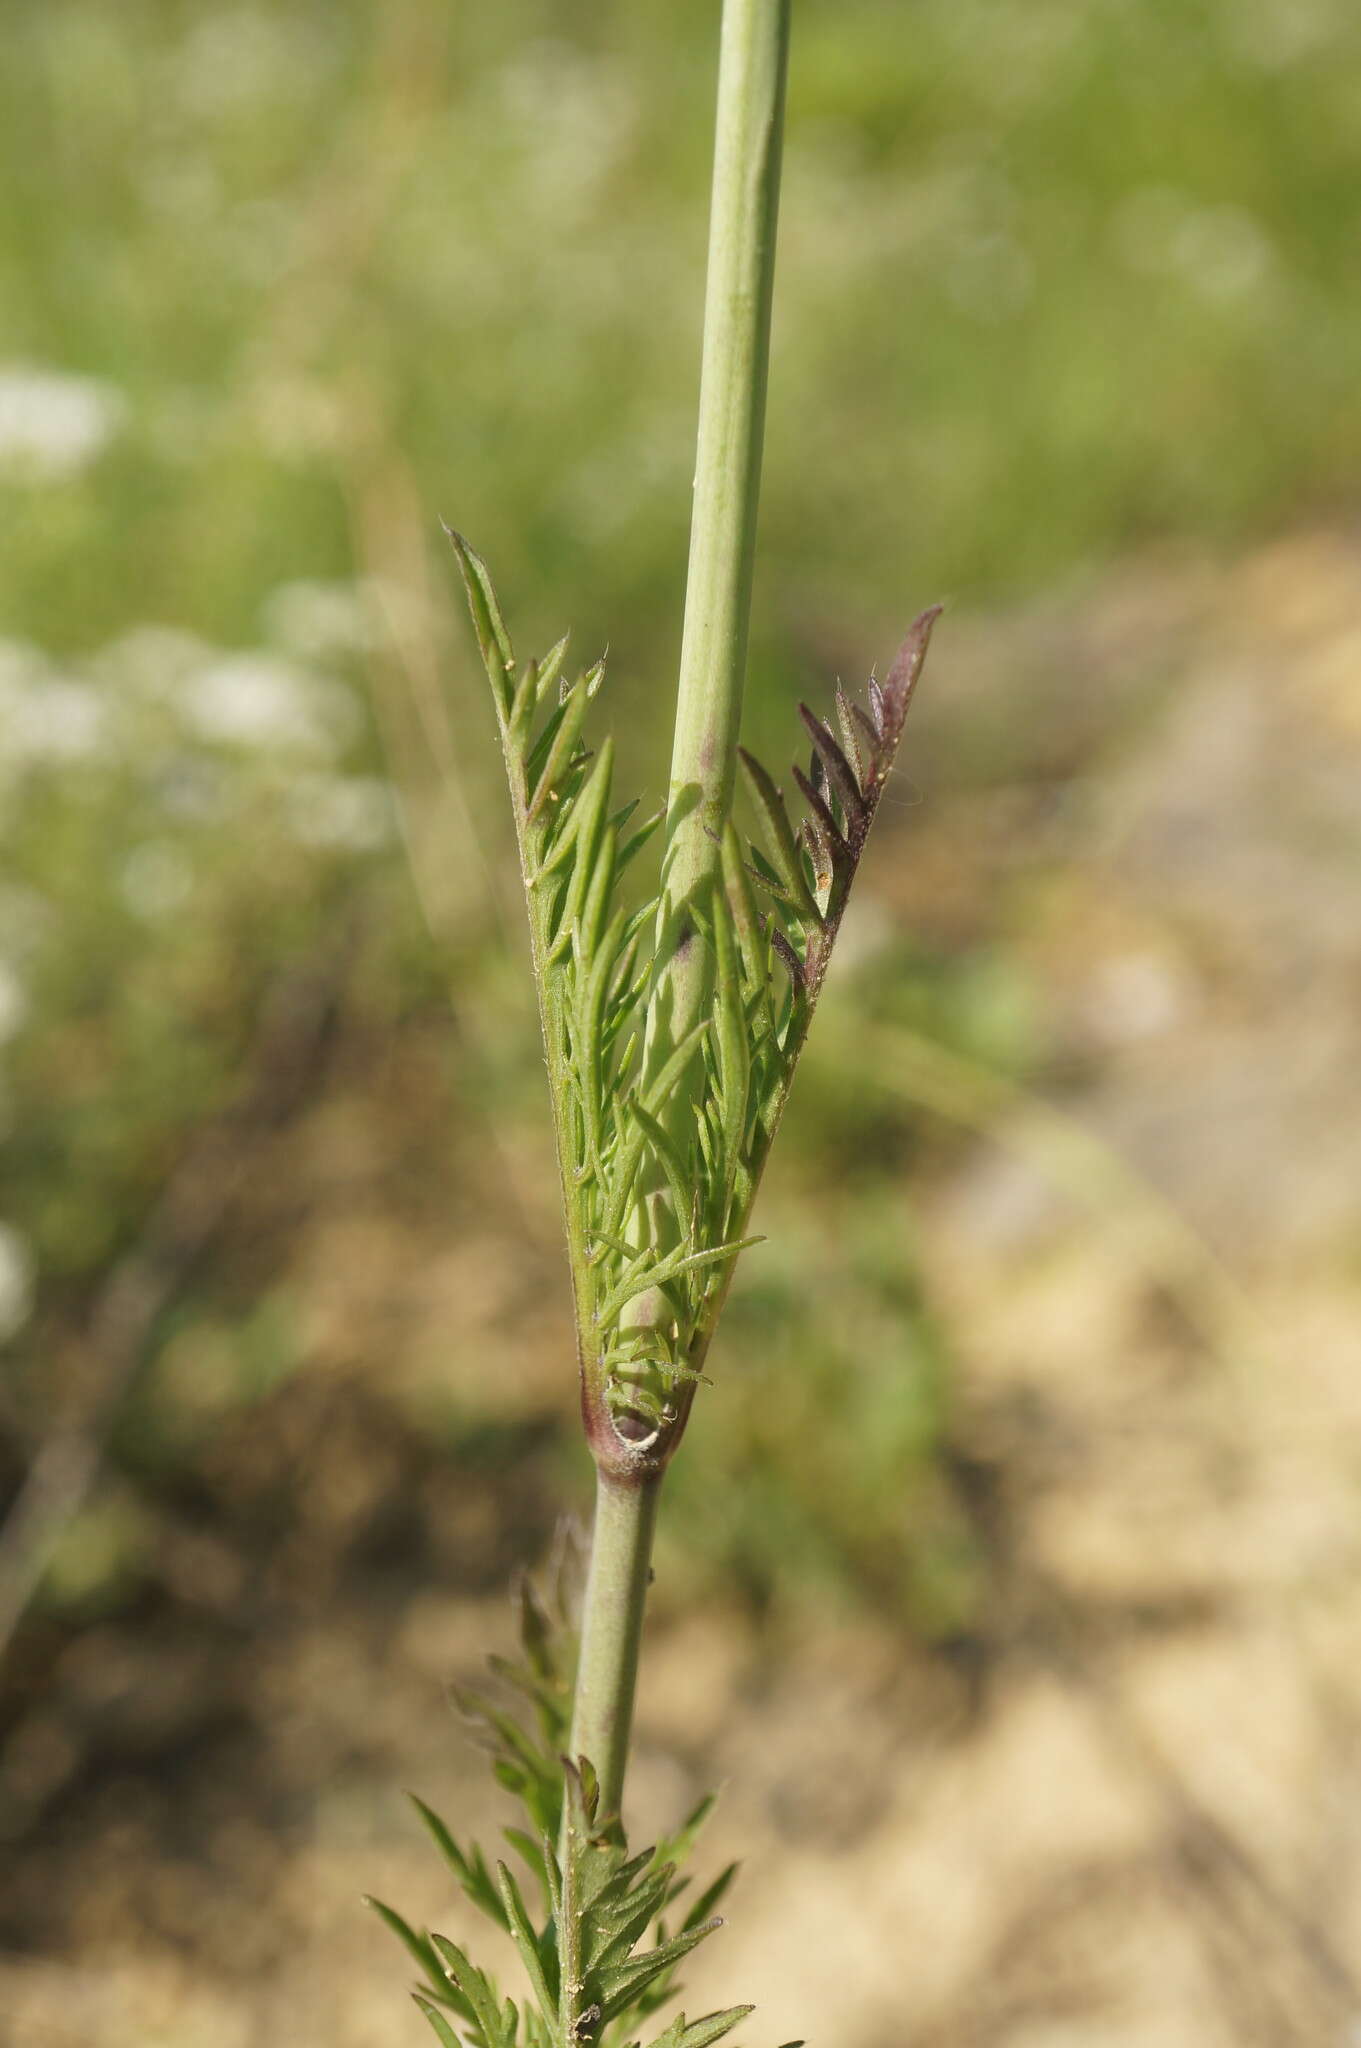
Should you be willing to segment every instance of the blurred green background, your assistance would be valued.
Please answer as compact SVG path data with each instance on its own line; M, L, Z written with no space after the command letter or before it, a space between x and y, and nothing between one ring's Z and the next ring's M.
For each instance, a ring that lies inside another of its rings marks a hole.
M232 2043L266 2019L302 2042L401 2039L400 1961L350 1949L349 1903L318 1930L289 1894L322 1865L392 1858L392 1787L451 1744L429 1703L494 1638L503 1583L585 1499L539 1055L491 723L437 534L446 516L487 555L523 652L570 628L583 660L606 644L625 783L659 793L683 602L717 6L144 0L16 0L0 69L0 1480L0 1939L22 2043ZM658 1586L660 1632L717 1616L699 1668L745 1656L735 1726L828 1630L872 1670L948 1688L943 1726L972 1725L1035 1602L1015 1592L1035 1495L1082 1464L1088 1370L1129 1371L1164 1433L1245 1353L1248 1320L1343 1315L1356 1283L1351 1013L1360 622L1353 537L1361 446L1361 17L1339 0L799 0L795 30L748 729L774 764L794 750L793 704L882 665L922 604L948 601L921 706L760 1221L671 1498ZM1017 2040L984 2024L946 2002L931 2041ZM850 2037L889 2038L869 2006Z

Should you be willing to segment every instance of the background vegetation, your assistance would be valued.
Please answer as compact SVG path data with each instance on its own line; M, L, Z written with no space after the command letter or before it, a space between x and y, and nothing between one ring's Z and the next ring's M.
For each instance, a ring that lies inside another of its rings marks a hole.
M397 1851L391 1786L455 1747L430 1706L472 1658L505 1578L584 1497L541 1072L489 715L435 533L453 517L491 562L519 644L608 648L623 784L658 794L678 643L693 436L716 9L633 4L70 0L10 11L0 86L0 1251L0 1592L4 1979L26 2042L228 2042L272 2019L301 2041L400 2038L382 1947L355 1950L348 1897ZM1229 1362L1263 1357L1260 1323L1340 1330L1355 1306L1355 1158L1348 1134L1360 613L1355 596L1361 24L1342 0L801 0L796 28L749 724L765 756L794 750L793 703L882 663L915 610L949 601L903 769L769 1191L666 1514L651 1798L716 1752L738 1769L781 1684L859 1741L826 1782L799 1748L765 1806L798 1843L875 1840L865 1771L901 1781L922 1728L959 1730L1063 1573L1067 1646L1104 1552L1079 1522L1048 1543L1048 1493L1111 1503L1110 1445L1203 1422L1208 1475ZM1301 1907L1315 1950L1252 2038L1290 2043L1351 1996L1341 1935ZM1023 1985L995 2022L923 1973L922 2040L1021 2041L1027 2000L1057 2028L1062 1996ZM810 1644L850 1633L866 1693L824 1698ZM1351 1479L1302 1460L1296 1493L1335 1501L1338 1542L1351 1542ZM1192 1994L1128 2040L1218 2039ZM1160 1463L1130 1527L1183 1526ZM870 1992L857 2039L901 2037ZM1357 1422L1314 1391L1334 1447ZM909 1749L874 1751L878 1709ZM1280 1400L1279 1355L1250 1383Z

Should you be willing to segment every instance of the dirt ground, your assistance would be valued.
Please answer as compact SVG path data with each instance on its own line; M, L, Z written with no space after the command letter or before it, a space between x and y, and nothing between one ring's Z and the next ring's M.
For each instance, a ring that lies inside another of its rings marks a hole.
M1006 1091L987 1100L917 1218L935 1301L962 1364L957 1434L991 1574L986 1615L969 1648L922 1649L873 1616L811 1628L772 1655L733 1613L662 1607L647 1649L633 1799L640 1834L716 1779L727 1783L708 1851L745 1863L726 1927L690 1974L687 2008L756 1999L749 2041L834 2041L843 2048L1322 2048L1361 2044L1361 984L1361 541L1317 532L1225 564L1152 562L1006 619L949 624L923 704L910 860L877 859L875 885L892 917L940 927L1007 891L1013 946L1041 993L1058 1055L1047 1103ZM373 1891L456 1935L463 1923L395 1790L407 1783L470 1829L495 1825L495 1802L444 1706L444 1689L509 1637L504 1580L550 1533L544 1445L571 1398L545 1394L543 1359L562 1355L549 1199L530 1185L528 1228L484 1212L451 1249L443 1218L396 1225L380 1200L391 1164L335 1109L287 1140L288 1197L311 1217L295 1278L326 1375L299 1375L273 1400L267 1457L251 1415L229 1424L164 1518L158 1627L121 1611L72 1635L35 1619L13 1648L0 1776L0 2039L14 2048L367 2048L423 2038L401 1998L402 1960L356 1902ZM450 1352L497 1358L495 1483L406 1426ZM1020 690L1029 704L1014 775L935 780L966 730L976 751ZM941 1116L940 1076L907 1065L902 1086ZM222 1541L225 1513L253 1547Z

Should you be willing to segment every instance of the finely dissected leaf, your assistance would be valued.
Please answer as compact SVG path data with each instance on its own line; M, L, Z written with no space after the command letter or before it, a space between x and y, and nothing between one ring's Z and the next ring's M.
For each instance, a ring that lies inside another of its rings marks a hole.
M619 1820L601 1812L597 1776L587 1761L570 1767L561 1762L574 1661L579 1550L561 1533L544 1590L526 1578L516 1588L521 1657L492 1659L495 1673L513 1689L514 1707L505 1709L479 1692L464 1692L462 1702L496 1755L498 1769L532 1815L548 1802L553 1808L548 1827L503 1830L543 1889L546 1921L536 1926L516 1875L501 1861L492 1876L480 1848L464 1849L429 1805L412 1800L424 1826L462 1891L498 1926L509 1932L524 1970L530 1997L519 2013L457 1940L420 1934L390 1908L371 1902L417 1962L428 1984L418 2001L442 2043L461 2048L584 2048L608 2028L611 2043L636 2030L675 1991L675 1968L718 1924L713 1911L734 1875L730 1865L698 1893L678 1933L669 1934L660 1920L689 1884L680 1870L713 1806L712 1795L700 1800L673 1835L655 1847L630 1853ZM716 2041L748 2008L667 2029L661 2040L698 2044ZM544 1748L524 1722L536 1718ZM565 1800L566 1826L558 1820Z
M875 677L871 676L867 686L867 693L876 737L882 742L887 732L887 713L883 689Z
M570 634L564 633L545 656L539 666L538 685L539 703L543 702L558 685L570 640Z
M519 750L516 756L519 773L519 799L527 808L531 792L539 782L545 764L568 715L569 706L566 700L559 698L544 723L527 746Z
M833 878L837 880L839 868L844 873L846 863L851 859L850 846L824 794L796 764L791 771L796 783L809 805L823 844L830 852L830 862Z
M748 777L776 863L773 877L754 859L757 877L774 882L777 905L785 907L768 931L769 944L788 972L795 1005L789 1031L779 1041L781 1072L774 1092L768 1051L767 1070L756 1086L757 1101L782 1101L824 977L854 876L902 733L905 718L939 607L920 615L898 652L886 682L870 678L867 711L838 689L836 701L843 746L827 724L803 704L798 714L815 747L811 774L794 765L793 778L809 809L794 840L807 849L821 911L813 918L792 888L793 866L784 839L789 820L769 775L756 764L748 765ZM750 908L737 888L734 857L725 860L725 880L739 933L748 980L759 981L751 971Z
M585 782L556 833L542 867L531 879L531 886L571 858L573 880L570 886L563 915L565 921L571 921L577 912L595 861L599 833L610 802L614 752L612 739L606 738L597 754Z
M449 2023L432 2003L420 1993L412 1993L414 2001L426 2018L444 2048L464 2048Z
M610 740L593 753L585 725L605 661L566 683L566 639L520 673L486 565L460 536L451 533L493 699L512 799L562 1181L588 1434L606 1478L650 1483L678 1440L738 1253L760 1240L746 1234L755 1194L924 654L934 614L923 614L864 711L836 691L839 732L802 704L798 712L814 748L808 772L792 770L810 814L796 826L773 779L749 753L740 754L766 849L745 862L725 814L736 679L705 663L706 718L695 718L687 640L675 753L684 800L670 804L653 958L619 885L659 822L625 834L633 807L615 808ZM690 1882L661 1849L630 1855L619 1814L622 1683L608 1687L615 1719L599 1712L595 1591L576 1720L568 1730L574 1660L543 1603L522 1600L522 1663L497 1667L518 1697L512 1712L478 1693L463 1698L493 1757L493 1771L531 1823L505 1832L542 1888L550 1918L538 1928L509 1867L462 1848L435 1813L417 1801L422 1820L463 1893L512 1938L530 1988L523 2016L455 1940L418 1933L389 1908L377 1907L433 1985L417 2000L444 2048L585 2048L601 2039L612 2048L674 1992L676 1967L721 1924L711 1911L734 1875L730 1865L698 1895L676 1934L664 1922ZM743 295L750 307L767 307L777 163L786 7L749 10L763 31L736 30L750 131L762 141L763 163L715 180L715 228L748 180L768 219ZM742 2005L669 2024L652 2048L712 2048L752 2010ZM702 1803L676 1837L678 1855L688 1851L707 1809ZM698 833L701 823L721 845L719 886ZM714 604L712 581L701 573L691 587L702 608ZM760 320L751 337L759 376L767 340ZM463 2042L439 2007L465 2021ZM653 1418L652 1437L623 1424ZM752 881L772 898L763 916ZM607 1766L602 1784L584 1748Z
M771 863L753 842L749 848L750 857L746 864L748 875L788 910L794 912L796 907L792 897Z
M614 1165L610 1201L601 1224L593 1234L605 1243L618 1238L633 1199L636 1177L646 1149L647 1139L643 1126L634 1120ZM683 1078L701 1043L712 1027L706 1018L685 1035L664 1064L647 1092L645 1107L654 1118Z
M758 911L749 870L742 857L740 839L730 823L724 834L722 846L722 874L724 891L733 923L741 960L743 988L748 1002L749 1044L753 1053L759 1052L759 1040L774 1030L775 1018L770 993L770 950L767 921Z
M628 920L628 912L622 908L615 912L614 920L609 929L616 933L612 944L602 943L614 885L617 840L613 827L605 825L592 862L590 880L574 940L580 962L594 971L603 955L607 965L612 966Z
M871 679L867 709L836 690L836 727L802 704L798 714L814 748L810 772L792 770L808 814L796 825L774 780L750 752L738 750L764 843L745 860L730 826L720 834L722 886L694 909L713 954L713 1005L674 1046L655 996L666 987L665 962L649 958L644 936L653 913L621 902L621 877L657 833L660 815L627 832L633 807L613 798L614 751L608 737L592 752L585 719L604 672L603 660L567 684L564 639L516 679L509 638L485 563L455 538L477 636L493 689L511 783L527 892L569 1237L587 1401L652 1417L658 1430L683 1422L737 1251L750 1242L745 1225L824 976L863 846L895 752L936 614L923 614L903 643L884 683ZM511 1789L532 1794L537 1826L550 1801L542 1766L504 1743L498 1772ZM655 1301L644 1317L629 1308L644 1293ZM680 1381L688 1391L673 1402L665 1390Z
M657 1862L679 1868L688 1860L717 1803L718 1795L712 1791L702 1796L675 1832L660 1839L654 1852Z
M442 1935L432 1934L431 1941L443 1965L448 1982L466 1999L476 2029L484 2048L509 2048L515 2035L506 2031L505 2018L495 1989L487 1975L474 1965L459 1946Z
M542 752L542 764L530 790L530 779L535 773L535 755L527 765L526 781L527 799L527 822L532 824L552 793L572 757L580 736L592 693L588 686L588 676L583 676L572 688L555 715L551 739Z
M546 1972L549 1962L556 1963L556 1949L551 1945L544 1951L530 1922L521 1894L513 1876L504 1864L498 1864L498 1880L508 1926L542 2012L546 2015L552 2012L559 2000L556 1982L550 1986Z
M672 1197L677 1218L685 1217L692 1195L686 1184L687 1163L681 1156L669 1132L635 1097L630 1103L628 1114L637 1120L664 1172Z
M886 716L886 731L892 733L895 743L920 676L934 626L943 608L937 604L920 614L899 649L881 694Z
M616 875L620 877L636 857L653 839L664 821L664 812L657 811L644 821L620 847L616 863ZM618 830L619 821L615 820L616 826ZM628 807L634 810L636 805Z
M837 743L828 726L814 714L806 704L799 703L798 713L810 736L827 781L840 800L848 820L863 821L866 815L866 806L855 771Z
M552 1910L549 1880L543 1841L535 1839L522 1829L507 1825L502 1830L503 1838L524 1860L528 1869L539 1883L547 1911Z
M651 2044L651 2048L710 2048L756 2009L751 2005L743 2005L712 2013L687 2025L684 2014L678 2015L661 2035Z
M587 1951L587 1966L606 1973L625 1962L661 1908L672 1873L666 1871L660 1882L654 1877L627 1894L611 1912L600 1908L595 1915L596 1941Z
M783 963L795 988L801 990L806 986L806 979L804 966L785 934L777 929L771 932L771 944Z
M864 710L851 702L839 684L835 693L836 712L846 758L859 785L863 785L867 761L873 758L876 737L873 725Z
M602 1301L597 1311L597 1318L602 1323L610 1323L628 1302L649 1289L661 1286L678 1275L728 1260L763 1240L758 1236L688 1252L678 1250L659 1258L651 1251L642 1252L615 1287Z
M626 913L619 911L591 966L589 977L579 989L577 1002L568 1018L576 1076L581 1089L588 1130L587 1157L590 1165L598 1165L600 1144L600 1118L605 1107L602 1069L606 1005L618 961L618 953L626 923Z
M524 1653L527 1676L537 1685L554 1685L558 1677L558 1660L555 1654L555 1631L553 1621L530 1574L521 1570L512 1585L512 1599L517 1619L519 1640Z
M698 1925L711 1921L716 1907L726 1895L738 1873L739 1866L736 1861L727 1865L693 1903L682 1925L682 1932L687 1932Z
M487 1746L504 1759L537 1772L543 1763L542 1753L532 1735L521 1726L514 1716L481 1693L465 1687L455 1687L450 1690L455 1703L465 1718L479 1726Z
M481 1851L474 1845L470 1854L465 1855L443 1821L427 1804L414 1794L407 1794L410 1801L430 1834L446 1863L469 1898L490 1918L504 1925L504 1915L499 1895Z
M455 1692L455 1700L477 1730L479 1740L493 1755L496 1778L523 1804L538 1833L552 1835L558 1826L561 1809L561 1778L556 1753L538 1746L530 1733L519 1726L512 1716L478 1694Z
M433 1940L412 1928L402 1915L375 1898L366 1896L365 1901L379 1916L391 1932L395 1934L430 1982L435 1997L458 2012L463 2017L472 2018L472 2010L460 1992L450 1985L433 1944Z
M539 664L532 658L527 664L514 691L507 719L508 730L512 743L519 744L529 735L538 704L540 684Z
M464 580L475 633L500 716L509 717L515 684L513 651L486 565L469 543L458 533L446 526L445 530L454 548Z
M717 1207L713 1214L714 1226L721 1231L726 1222L746 1128L750 1082L751 1055L750 1040L734 929L725 905L720 905L713 922L717 969L716 1032L719 1150L722 1167L722 1180Z
M820 912L805 882L791 824L781 795L765 768L744 748L739 748L739 758L761 814L777 882L802 918L814 923L820 921Z
M601 2002L604 2017L609 2020L628 2008L654 1980L672 1968L722 1924L721 1920L714 1920L675 1937L655 1948L601 1973L605 1994Z

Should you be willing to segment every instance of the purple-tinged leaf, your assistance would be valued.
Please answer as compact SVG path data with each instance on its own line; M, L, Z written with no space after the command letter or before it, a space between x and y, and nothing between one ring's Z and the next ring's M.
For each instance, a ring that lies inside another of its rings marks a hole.
M880 743L880 737L871 718L860 704L853 702L849 705L851 717L860 728L869 749L867 758L868 766L861 778L863 782L867 776L872 777L875 772Z
M887 723L887 709L882 687L873 675L868 681L868 696L872 720L877 738L882 741L885 736Z
M908 707L923 665L932 630L943 608L937 604L919 615L898 651L883 690L887 713L891 721L891 735L894 742L899 736Z
M815 885L820 891L830 884L834 872L831 851L820 826L814 817L805 817L801 824L800 831L813 866Z
M796 765L792 771L796 782L811 808L829 847L834 871L838 870L842 862L851 862L851 850L829 805Z
M750 859L743 864L749 877L788 908L793 910L785 886L769 861L753 841L749 845Z
M863 798L856 776L830 729L805 703L799 703L799 715L813 742L817 757L825 771L826 779L841 801L848 825L862 823L867 815Z
M782 796L764 766L744 748L738 748L739 757L750 787L761 811L774 869L782 890L805 921L820 923L820 913L803 876L793 832Z
M863 752L861 735L857 732L853 715L854 708L839 683L834 696L841 733L844 752L859 785L863 787L865 779L866 762L873 759L873 747L867 757Z
M785 966L796 989L801 990L806 986L805 970L792 945L783 932L777 926L773 926L770 933L770 940L773 948Z

